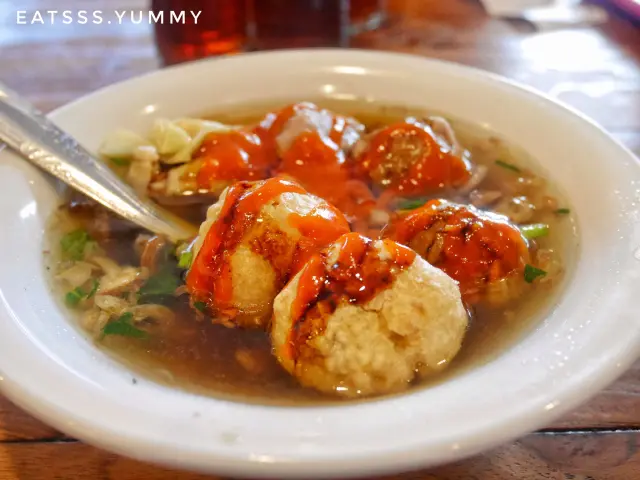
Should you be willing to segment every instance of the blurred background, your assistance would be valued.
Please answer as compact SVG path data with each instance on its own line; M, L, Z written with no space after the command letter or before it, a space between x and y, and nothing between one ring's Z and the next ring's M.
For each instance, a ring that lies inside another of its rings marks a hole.
M593 117L634 150L640 150L640 55L640 0L182 0L0 0L0 79L29 98L45 112L106 85L170 64L202 57L276 48L338 46L407 52L457 62L495 72L537 88L572 105ZM184 20L171 23L171 11L175 16L185 11ZM61 13L67 11L73 21L65 25ZM81 24L79 12L86 11L87 23ZM163 15L162 25L148 15ZM54 22L46 13L51 10L58 12ZM190 11L201 11L196 23ZM100 23L91 18L99 11ZM41 12L43 23L33 17Z
M207 56L261 49L312 46L344 46L402 51L459 62L496 72L529 84L576 104L583 95L607 97L601 108L611 110L620 107L608 117L621 122L630 115L639 116L638 29L634 14L640 4L638 0L605 0L598 2L527 0L261 0L19 0L0 0L0 72L3 80L47 110L100 87L157 68L161 65ZM75 21L67 25L58 17L54 23L29 23L35 11L44 12L51 9L73 12ZM76 13L83 9L89 13L101 10L102 23L79 23ZM187 11L184 24L168 24L170 11ZM152 24L147 15L149 9L164 13L164 24ZM27 24L17 24L16 11L24 11ZM189 13L202 10L197 26ZM577 90L573 84L582 80L589 80ZM119 20L115 11L128 12Z

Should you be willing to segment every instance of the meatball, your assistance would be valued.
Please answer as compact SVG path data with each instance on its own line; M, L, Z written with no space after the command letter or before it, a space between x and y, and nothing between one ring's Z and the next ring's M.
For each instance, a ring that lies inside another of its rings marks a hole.
M274 351L281 365L303 385L328 393L349 397L374 395L400 391L407 388L412 381L443 369L458 352L469 322L456 282L441 271L431 266L411 250L390 240L371 240L356 233L348 233L324 250L313 256L275 299L271 335Z
M193 158L189 162L156 175L150 187L151 195L157 199L164 199L164 203L168 203L167 199L172 197L217 196L227 187L237 181L246 180L259 180L267 178L268 168L272 162L270 154L258 135L254 133L240 130L231 130L223 132L212 132L207 134L200 145L193 153Z
M504 216L479 210L471 206L452 203L445 200L431 200L421 207L403 214L383 231L383 236L408 246L424 257L429 263L440 269L459 282L463 299L470 304L482 302L494 305L502 305L519 296L524 290L524 268L530 260L529 245L519 229Z
M370 181L379 188L403 196L416 196L423 195L447 188L456 188L465 184L470 178L471 166L467 158L468 154L458 143L451 128L445 120L438 117L433 117L424 121L419 121L413 118L381 128L359 142L354 149L352 161L355 174L359 177Z
M323 198L337 207L352 218L365 214L374 203L373 196L366 185L353 181L346 160L349 153L359 139L365 127L355 119L334 113L310 103L299 103L285 108L278 113L268 115L256 130L266 143L272 142L280 161L275 171L280 175L294 179L310 192Z
M330 141L339 149L346 153L350 151L359 139L365 127L354 118L336 114L326 109L321 109L311 102L303 102L290 105L275 113L268 114L256 128L256 133L267 143L271 142L281 156L289 149L300 135L304 133L315 133L320 137Z
M214 321L228 326L251 327L263 327L270 316L273 299L292 274L314 253L350 230L348 224L341 213L323 200L308 193L297 184L278 178L272 178L265 181L236 183L224 191L218 202L209 208L206 221L201 225L199 235L193 245L193 261L186 278L186 283L193 305L211 315Z

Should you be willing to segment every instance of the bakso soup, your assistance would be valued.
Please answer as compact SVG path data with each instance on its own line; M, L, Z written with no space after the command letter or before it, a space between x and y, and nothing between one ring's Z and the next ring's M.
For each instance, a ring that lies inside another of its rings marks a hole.
M51 222L47 258L54 290L78 325L97 346L126 365L135 383L148 379L202 394L242 401L291 405L355 400L400 393L446 381L495 357L528 332L552 307L570 267L577 236L570 208L554 185L523 151L482 128L438 113L365 103L303 101L273 108L252 105L196 118L158 119L147 132L116 131L107 135L98 152L107 164L138 191L199 227L199 235L176 244L132 225L79 194L70 192Z

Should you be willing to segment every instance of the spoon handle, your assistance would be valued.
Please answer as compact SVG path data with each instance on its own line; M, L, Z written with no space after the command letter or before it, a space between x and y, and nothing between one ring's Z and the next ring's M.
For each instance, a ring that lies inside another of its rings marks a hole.
M47 172L128 220L154 233L168 236L173 241L183 240L193 237L196 232L194 226L169 213L148 200L140 198L131 187L124 182L109 168L102 161L98 160L85 149L72 137L60 129L34 107L0 82L0 139L19 154Z

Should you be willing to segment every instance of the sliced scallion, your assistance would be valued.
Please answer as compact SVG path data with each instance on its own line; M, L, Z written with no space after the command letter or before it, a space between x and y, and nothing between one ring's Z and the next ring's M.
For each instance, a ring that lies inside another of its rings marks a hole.
M95 295L99 287L99 282L96 278L92 279L93 284L91 289L87 295L87 298L90 298Z
M181 253L178 262L178 267L186 269L190 268L193 258L193 252L187 250Z
M543 237L548 235L550 230L549 225L541 223L533 224L525 225L521 226L520 229L524 237L528 239L533 239Z
M78 306L81 301L86 297L86 293L84 291L81 287L77 287L69 292L65 295L65 301L68 306L73 307Z
M521 172L520 168L512 164L499 159L495 161L495 164L505 169L510 170L514 172Z
M65 234L60 240L60 244L63 256L69 260L82 260L84 256L86 246L91 240L91 238L86 230L78 229Z

